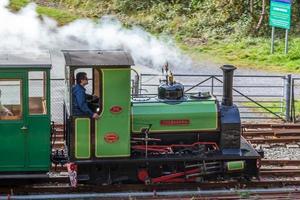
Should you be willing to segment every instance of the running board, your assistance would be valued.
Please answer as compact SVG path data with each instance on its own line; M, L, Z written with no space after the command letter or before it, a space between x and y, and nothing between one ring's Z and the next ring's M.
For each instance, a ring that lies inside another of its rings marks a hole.
M45 173L46 174L1 174L0 176L0 180L9 179L40 179L49 178L49 175Z

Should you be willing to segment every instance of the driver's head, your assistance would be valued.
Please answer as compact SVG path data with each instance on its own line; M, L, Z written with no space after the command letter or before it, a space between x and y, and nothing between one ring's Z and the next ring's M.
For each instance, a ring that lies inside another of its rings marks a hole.
M88 84L88 80L87 75L85 72L78 72L76 75L76 83L81 85L84 86Z

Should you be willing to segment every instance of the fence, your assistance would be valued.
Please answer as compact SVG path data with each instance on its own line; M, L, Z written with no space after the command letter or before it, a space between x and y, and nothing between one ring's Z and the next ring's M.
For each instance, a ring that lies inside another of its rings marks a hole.
M290 121L294 119L294 113L291 111L297 106L294 106L294 100L291 96L294 84L298 80L300 84L300 79L291 79L291 75L283 76L271 76L249 75L234 75L233 102L239 106L241 117L244 121L253 120L272 120L277 119L286 121ZM188 94L208 91L212 94L220 101L222 97L222 75L209 75L187 74L175 74L174 76L176 81L183 83ZM165 78L160 75L154 74L141 74L139 79L136 78L132 80L132 94L136 96L157 96L157 88L159 84L159 80ZM62 122L63 110L64 86L64 79L51 79L51 100L52 120L56 122ZM86 91L90 91L90 87Z
M234 75L234 82L233 95L234 103L238 105L240 110L242 120L251 120L255 119L268 120L272 120L276 119L288 121L290 120L290 102L290 91L291 75L283 76L272 76L250 75ZM187 74L175 74L174 76L177 81L182 83L185 87L185 91L191 94L199 92L209 91L212 94L218 99L221 100L222 96L222 75L209 75ZM140 83L139 95L149 95L156 96L158 84L160 79L165 79L161 76L156 74L141 74Z
M292 78L291 85L292 85L291 88L291 121L295 122L299 121L300 105L299 100L296 100L299 98L300 90L300 78Z
M63 122L63 102L65 95L65 84L64 79L51 79L51 109L52 121L53 121L61 123Z

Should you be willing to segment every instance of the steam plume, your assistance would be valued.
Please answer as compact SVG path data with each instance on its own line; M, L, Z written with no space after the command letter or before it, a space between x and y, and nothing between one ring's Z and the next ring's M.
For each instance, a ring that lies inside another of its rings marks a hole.
M182 68L187 69L191 64L190 60L181 54L172 41L164 41L155 37L138 27L134 27L129 29L124 28L120 22L113 17L108 16L101 18L96 24L93 20L85 19L78 20L60 28L55 21L47 17L39 18L37 12L35 11L36 5L31 3L17 13L13 13L7 8L9 0L0 0L0 39L0 50L29 50L33 51L49 49L51 50L70 49L106 49L110 50L117 49L124 49L131 53L136 65L142 65L151 66L158 69L168 61L171 67Z

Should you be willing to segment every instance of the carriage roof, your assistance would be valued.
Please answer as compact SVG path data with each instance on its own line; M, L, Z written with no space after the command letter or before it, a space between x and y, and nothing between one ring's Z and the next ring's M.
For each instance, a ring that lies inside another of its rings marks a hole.
M107 66L112 67L128 67L134 64L133 60L130 54L124 51L118 50L114 51L92 50L63 50L63 53L65 57L66 65L66 66L75 67L89 67L94 66L103 67Z
M43 68L47 69L52 67L51 58L50 53L48 52L43 51L35 52L15 51L5 51L1 52L0 53L0 68L31 68L29 69L36 68Z

